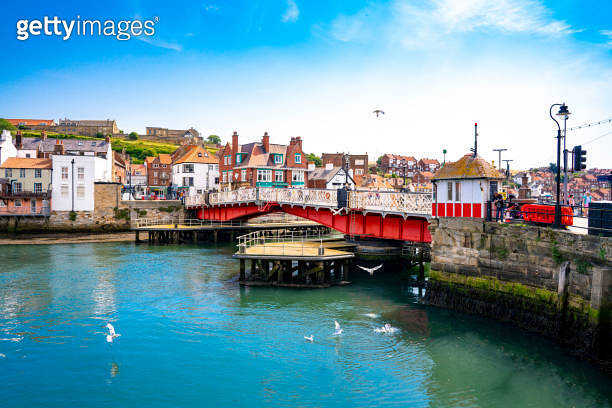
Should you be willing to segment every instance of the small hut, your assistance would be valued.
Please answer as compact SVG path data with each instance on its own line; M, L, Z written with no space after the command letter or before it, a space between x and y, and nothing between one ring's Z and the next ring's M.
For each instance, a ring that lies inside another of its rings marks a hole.
M432 216L449 217L463 217L484 218L486 214L486 202L492 200L494 194L498 192L503 177L497 169L481 157L468 154L455 162L448 162L436 173L432 179L434 187L434 201L432 211Z

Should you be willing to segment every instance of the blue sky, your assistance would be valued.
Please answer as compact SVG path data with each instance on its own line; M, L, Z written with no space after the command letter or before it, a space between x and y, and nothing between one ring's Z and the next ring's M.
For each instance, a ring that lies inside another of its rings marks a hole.
M554 124L548 117L549 104L566 101L573 113L567 126L612 117L612 3L600 1L477 0L307 1L296 0L252 1L208 0L200 2L175 1L71 2L26 1L3 4L0 16L0 43L7 59L0 65L0 116L15 117L94 119L115 118L122 130L144 132L145 125L184 128L192 126L206 134L218 134L226 139L237 129L243 141L257 139L267 130L275 143L286 143L291 136L302 135L307 152L337 151L366 152L373 156L388 152L440 158L443 147L453 159L467 152L472 143L473 122L479 122L481 155L494 160L493 147L507 147L516 167L543 165L554 159ZM105 37L73 37L66 41L54 37L34 36L23 42L16 39L16 21L57 16L61 19L158 19L155 36L121 41ZM591 166L611 167L612 136L605 136L585 145ZM568 146L584 143L612 131L612 124L568 134ZM387 113L378 120L371 112L378 107Z

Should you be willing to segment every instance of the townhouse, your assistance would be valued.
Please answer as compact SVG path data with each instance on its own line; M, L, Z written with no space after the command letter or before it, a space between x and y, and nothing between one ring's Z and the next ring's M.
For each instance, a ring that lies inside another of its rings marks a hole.
M0 214L31 215L39 215L45 213L48 215L52 180L52 159L26 158L14 158L7 158L0 167Z
M369 173L368 168L368 153L360 155L349 154L348 157L349 164L348 168L352 170L354 175L365 175ZM323 166L325 166L330 163L335 167L345 167L345 153L323 153L321 158Z
M172 165L172 181L173 185L186 194L191 196L208 191L219 189L219 161L217 156L209 152L201 146L194 145L190 145L184 147L176 157Z

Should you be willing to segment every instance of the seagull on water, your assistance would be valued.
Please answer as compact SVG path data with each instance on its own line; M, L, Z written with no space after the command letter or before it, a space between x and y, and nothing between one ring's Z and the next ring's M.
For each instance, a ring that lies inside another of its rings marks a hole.
M384 264L381 264L377 266L372 268L368 268L360 265L357 265L359 268L367 272L372 276L376 270L380 269L383 265Z
M107 323L106 327L108 328L109 332L109 333L106 337L107 342L112 343L115 338L120 336L120 334L117 334L112 324L111 323Z
M309 335L311 336L304 336L304 339L312 343L313 341L314 343L314 335Z
M342 334L343 330L340 325L337 321L334 321L335 325L335 330L333 335L337 336L338 335Z
M374 331L378 333L392 334L398 331L398 329L394 327L393 328L390 324L386 323L383 327L379 328L375 328Z

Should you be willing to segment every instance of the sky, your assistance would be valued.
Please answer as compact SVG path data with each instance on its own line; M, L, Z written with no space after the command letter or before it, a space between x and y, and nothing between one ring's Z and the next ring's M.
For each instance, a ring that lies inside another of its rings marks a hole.
M241 0L60 2L23 0L0 5L0 43L4 56L0 66L0 117L56 119L115 119L122 131L144 133L146 125L180 129L195 128L205 135L218 134L226 142L236 130L242 143L258 140L267 130L273 143L287 144L291 136L302 136L305 152L332 152L369 153L371 160L386 152L441 159L444 148L450 161L468 153L474 142L474 122L478 122L478 151L485 159L498 161L494 148L508 148L501 159L511 159L511 169L544 166L556 159L556 125L549 116L550 104L566 102L572 114L567 121L568 128L612 117L612 2L597 0L400 0L378 1L348 0ZM72 35L67 41L57 36L33 35L21 42L17 38L17 21L45 18L69 20L154 20L155 34L121 41L114 37ZM612 123L567 132L567 148L580 144L587 150L588 167L612 167ZM386 112L377 118L374 109Z

